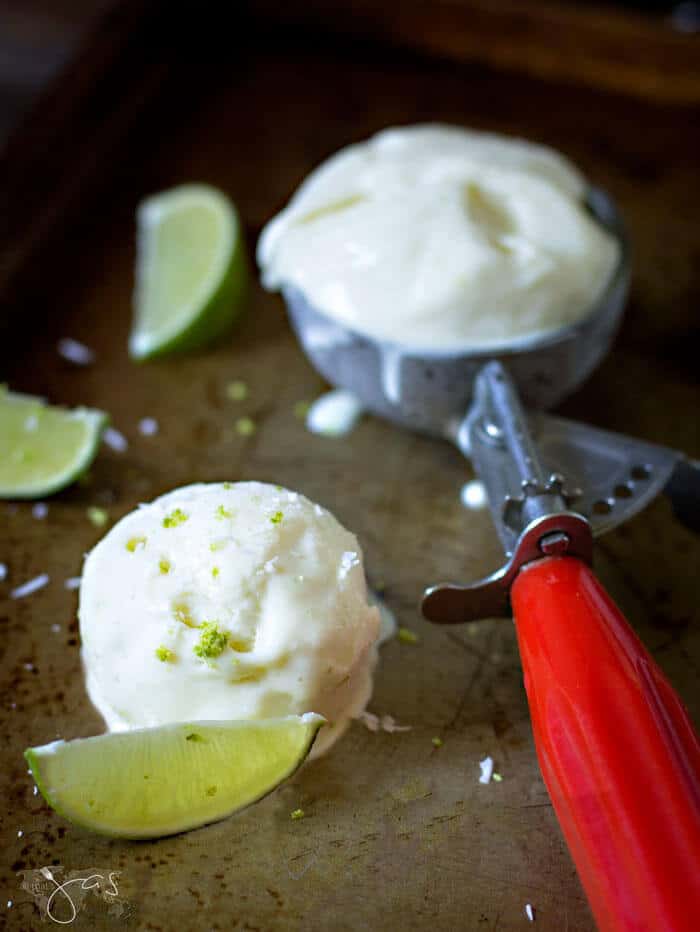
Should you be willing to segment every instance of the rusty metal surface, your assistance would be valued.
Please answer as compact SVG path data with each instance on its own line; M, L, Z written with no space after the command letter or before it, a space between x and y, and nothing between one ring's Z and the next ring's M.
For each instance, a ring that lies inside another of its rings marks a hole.
M111 917L99 897L86 898L73 928L308 930L516 930L527 926L525 903L534 904L537 930L587 932L594 928L537 769L512 623L486 620L467 630L434 628L420 619L416 606L423 586L440 578L476 578L494 569L502 556L486 510L467 512L458 505L459 488L471 473L454 448L366 418L346 440L312 437L294 414L294 405L323 389L295 342L278 298L254 289L247 317L226 342L206 352L137 367L126 356L133 260L133 210L140 196L180 180L207 180L227 190L240 206L251 248L261 226L315 163L338 146L393 122L440 119L539 138L563 149L617 197L629 221L636 257L632 302L617 348L562 413L700 454L695 367L697 281L691 265L697 198L693 157L698 141L687 110L507 76L364 46L261 42L232 66L202 67L185 96L174 87L110 193L70 230L49 274L38 268L39 295L20 308L24 322L2 349L3 376L13 388L47 395L54 402L102 406L131 443L125 454L102 450L87 483L51 498L46 520L33 519L30 505L0 506L0 561L8 564L10 579L0 584L2 795L9 805L1 827L3 885L13 906L4 913L9 929L43 928L29 891L20 889L22 872L53 864L73 872L97 866L116 871L125 913ZM85 517L90 504L105 507L112 523L139 503L187 481L244 478L270 480L299 490L327 506L361 538L369 573L402 623L420 635L416 646L393 641L384 648L370 709L413 727L403 734L372 733L357 723L327 756L306 766L273 796L227 821L176 838L137 844L98 838L66 823L35 796L20 752L30 744L97 733L102 727L83 690L75 616L76 596L62 587L100 535ZM597 544L597 570L690 707L700 719L700 638L697 621L699 539L676 524L664 499ZM78 370L58 358L54 343L65 334L84 341L98 353L95 366ZM52 575L49 587L22 602L8 599L9 587L43 572ZM490 753L504 781L481 786L478 761ZM249 383L248 400L228 401L224 387L233 378ZM136 427L144 415L158 419L159 434L143 438ZM245 439L234 428L241 415L254 417L258 431ZM289 818L298 806L307 814L300 822Z

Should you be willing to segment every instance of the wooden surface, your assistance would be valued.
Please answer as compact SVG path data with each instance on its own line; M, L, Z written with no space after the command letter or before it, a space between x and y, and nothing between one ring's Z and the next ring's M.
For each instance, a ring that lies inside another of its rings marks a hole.
M82 37L112 0L0 0L0 147L48 83L53 80L75 51Z
M699 454L697 363L697 116L689 106L491 71L477 64L438 60L394 47L257 24L253 18L245 27L247 51L195 56L169 83L151 117L131 138L130 155L97 201L85 199L83 218L66 226L48 264L35 267L32 292L11 292L4 305L15 321L13 336L0 342L1 373L13 388L46 395L54 402L102 406L131 442L127 453L101 452L89 482L53 497L46 520L33 519L29 505L0 506L0 562L8 563L10 578L0 585L2 798L10 803L1 825L2 884L13 906L4 915L11 930L43 928L19 872L54 864L72 870L99 867L119 871L119 891L130 904L129 927L141 930L496 930L526 929L525 903L534 904L537 930L591 932L591 919L537 770L513 627L509 622L485 620L468 631L434 629L420 619L415 605L423 585L441 578L469 579L495 568L501 556L487 513L462 511L457 494L470 469L452 448L367 419L344 441L310 436L293 413L294 403L317 395L323 387L294 342L278 298L254 288L248 315L231 338L209 352L137 367L126 356L132 282L134 206L143 195L182 180L206 180L227 190L241 208L251 253L259 230L313 165L339 146L392 123L433 119L530 136L561 148L621 202L635 247L634 293L616 350L562 412ZM143 501L186 481L245 478L268 480L298 489L331 508L361 538L370 580L381 583L400 622L421 635L417 646L392 642L383 649L371 710L413 726L406 734L372 734L359 724L324 758L307 766L280 791L231 820L178 837L141 845L98 838L66 824L35 796L20 753L26 745L96 733L103 727L83 692L75 618L76 596L62 588L100 534L85 518L88 505L107 507L111 523ZM700 638L697 621L699 540L673 520L664 499L599 543L596 569L700 721ZM56 356L56 339L67 335L83 340L97 352L97 365L77 370ZM109 917L98 900L88 900L72 927L111 930L127 920ZM24 601L9 601L9 588L43 571L51 574L51 586ZM478 761L491 753L504 782L480 786ZM226 399L225 386L233 378L249 383L250 399L237 405ZM256 435L242 439L232 425L242 413L257 420ZM136 425L143 416L157 417L161 432L141 438ZM297 806L308 814L302 822L289 819Z

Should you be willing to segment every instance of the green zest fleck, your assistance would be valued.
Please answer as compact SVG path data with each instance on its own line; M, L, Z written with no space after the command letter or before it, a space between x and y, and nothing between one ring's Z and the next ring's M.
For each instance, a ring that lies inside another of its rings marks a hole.
M206 790L206 795L211 797L217 794L217 786L214 785L209 787Z
M401 643L414 645L419 642L419 637L414 632L407 628L399 627L397 634L397 638Z
M311 407L311 403L307 400L301 400L296 402L293 409L294 415L297 419L303 420L305 419Z
M347 209L365 200L365 195L359 194L353 194L337 200L326 205L321 206L311 211L299 218L298 223L308 223L332 213Z
M239 380L229 382L226 388L226 396L233 401L244 401L248 396L248 387L245 382Z
M90 506L86 512L88 519L95 527L100 528L104 526L109 519L108 513L105 509L95 506Z
M194 732L186 735L186 741L193 742L197 742L204 743L205 739L198 733Z
M147 539L145 536L137 536L139 537L134 537L129 540L126 545L126 549L133 554L139 546L145 547Z
M211 552L215 552L221 550L225 547L227 542L224 540L215 541L210 543L209 548Z
M162 523L164 528L173 528L178 526L187 521L189 516L179 508L177 508L164 518Z
M436 736L432 738L432 743L435 748L439 748L442 747L443 743L442 739L440 737Z
M280 524L283 519L283 513L280 511L276 511L270 518L271 523L276 524Z
M175 656L173 651L163 646L161 646L156 649L155 653L157 658L162 662L169 662L173 661Z
M212 568L212 575L213 579L218 577L220 572L219 568L215 566L215 567Z
M256 428L255 422L249 417L241 417L235 423L235 430L242 436L250 436L255 432Z
M160 573L164 575L169 573L171 568L171 563L167 559L163 558L159 562L158 566L159 566Z
M291 816L290 816L292 820L302 820L305 816L304 809L298 808L291 812Z
M502 782L503 778L501 774L493 771L492 776L492 780L499 783Z
M174 603L172 607L172 612L175 620L192 628L197 628L198 626L192 616L188 602L184 600L179 602Z
M225 519L232 518L233 514L232 512L226 509L223 505L219 505L216 510L216 518L221 520Z
M223 485L223 489L226 490L230 490L232 487L232 483L230 482L224 482Z
M219 628L217 623L204 621L199 628L201 633L199 642L194 646L194 653L199 657L205 659L210 659L215 658L221 655L227 646L230 633Z

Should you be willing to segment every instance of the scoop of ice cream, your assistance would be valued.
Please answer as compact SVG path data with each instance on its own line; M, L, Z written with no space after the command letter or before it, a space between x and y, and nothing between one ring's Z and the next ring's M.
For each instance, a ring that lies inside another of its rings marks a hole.
M364 708L370 697L380 613L368 604L361 549L355 536L343 528L328 511L295 492L256 482L193 484L166 495L126 516L102 540L85 559L80 598L82 652L89 695L112 731L185 720L252 719L318 711L329 720L317 739L316 753L329 746Z
M357 331L386 341L435 350L503 344L521 336L559 328L590 313L619 261L619 243L593 219L582 204L587 185L578 170L555 150L522 140L439 125L422 125L385 130L367 141L344 148L314 170L295 193L287 207L265 227L258 246L258 260L268 289L296 286L317 309Z

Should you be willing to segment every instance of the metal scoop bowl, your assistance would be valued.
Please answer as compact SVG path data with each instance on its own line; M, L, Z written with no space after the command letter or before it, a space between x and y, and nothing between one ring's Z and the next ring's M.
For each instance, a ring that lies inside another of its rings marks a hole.
M442 584L426 589L422 609L429 621L455 624L493 615L514 616L540 768L600 930L638 929L695 930L700 909L700 746L683 704L591 570L593 538L627 519L666 487L679 499L698 501L698 470L679 452L522 408L520 398L532 409L551 408L579 386L608 352L619 325L628 288L629 250L621 219L611 199L600 189L591 189L586 203L593 216L619 239L620 263L590 314L571 326L485 349L434 352L373 340L329 318L292 287L283 289L291 322L310 361L330 383L354 393L368 410L399 425L452 440L472 461L487 490L492 514L508 559L503 567L486 579L467 584Z
M591 189L586 202L593 217L620 242L619 263L594 308L578 322L556 330L526 336L500 346L450 351L428 351L376 340L350 329L311 306L302 293L290 286L283 289L290 319L301 344L313 365L328 381L355 394L368 411L414 430L453 438L470 402L476 374L489 360L500 359L516 382L524 403L539 410L553 407L580 386L608 352L621 322L629 281L629 247L622 220L612 200L601 189Z

